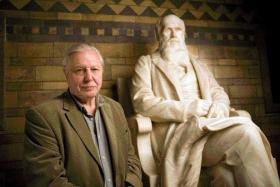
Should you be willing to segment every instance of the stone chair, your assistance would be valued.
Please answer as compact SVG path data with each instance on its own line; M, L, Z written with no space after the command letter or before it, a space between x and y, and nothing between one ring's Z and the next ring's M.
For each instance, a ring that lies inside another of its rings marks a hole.
M158 177L158 173L155 161L152 150L150 135L152 131L152 122L149 117L145 117L139 114L135 114L133 108L130 97L129 88L130 82L130 78L118 78L116 84L118 101L122 106L124 110L128 123L131 133L132 141L140 160L144 173L148 176L149 180L150 187L156 186L156 182Z
M147 175L149 179L149 183L150 187L154 187L158 186L159 174L158 170L153 153L151 141L152 123L151 119L149 117L145 117L139 114L135 114L131 101L129 88L131 79L129 78L118 78L116 83L117 95L119 103L121 104L124 110L128 123L131 133L132 141L141 163L143 171ZM209 186L210 180L210 176L207 175L207 171L203 168L201 173L200 178L199 186ZM247 111L231 109L231 116L245 116L251 118L250 114Z

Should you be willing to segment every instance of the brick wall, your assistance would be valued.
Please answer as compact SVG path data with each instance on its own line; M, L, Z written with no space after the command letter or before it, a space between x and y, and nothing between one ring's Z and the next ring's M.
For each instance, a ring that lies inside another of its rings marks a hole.
M60 0L52 1L29 0L25 1L0 1L1 20L5 31L1 36L3 43L3 53L1 62L0 77L3 98L0 97L0 106L4 111L2 118L4 122L0 126L3 130L0 133L0 186L22 186L22 183L10 179L16 177L22 182L22 147L24 124L24 114L26 109L60 93L64 91L67 87L61 65L64 50L72 44L78 42L85 42L94 43L101 52L105 60L105 68L102 94L115 98L113 88L117 77L127 77L131 75L138 56L155 50L155 39L153 33L154 25L160 16L170 13L174 13L183 19L187 26L187 39L188 47L194 57L207 64L214 75L229 95L233 107L249 111L255 121L269 137L271 141L274 155L279 156L280 119L279 114L266 114L263 79L268 74L263 74L262 68L264 63L260 57L261 52L256 41L256 33L257 23L254 16L250 10L244 9L241 0L181 1L128 1L124 0L118 1L72 1Z

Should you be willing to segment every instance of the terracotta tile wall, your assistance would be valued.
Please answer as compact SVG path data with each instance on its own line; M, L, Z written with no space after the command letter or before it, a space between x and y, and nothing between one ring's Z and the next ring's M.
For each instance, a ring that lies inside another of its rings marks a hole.
M185 21L187 28L187 42L192 55L199 60L207 64L214 75L230 96L233 108L244 109L250 112L254 120L270 138L275 155L280 155L278 147L280 130L280 115L266 115L262 68L259 49L256 40L256 30L258 21L252 11L243 7L242 0L160 1L127 0L93 1L42 0L11 1L0 1L1 25L1 39L0 43L2 51L0 63L0 87L1 91L0 96L1 117L2 121L0 135L0 166L5 169L0 169L0 186L8 185L21 186L21 183L14 184L9 178L15 176L21 177L22 141L22 135L24 128L24 114L26 109L62 92L67 88L61 65L64 50L73 43L82 42L94 43L101 52L105 60L105 69L102 93L113 98L116 94L112 89L118 77L130 77L139 56L155 50L154 26L160 16L172 13L180 17Z

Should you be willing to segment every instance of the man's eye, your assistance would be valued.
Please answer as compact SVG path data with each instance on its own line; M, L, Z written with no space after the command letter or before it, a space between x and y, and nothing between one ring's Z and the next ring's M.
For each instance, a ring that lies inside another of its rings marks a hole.
M76 69L75 68L73 72L78 75L82 75L84 73L84 69L80 68Z
M179 28L174 29L177 31L183 31L181 30L183 29Z
M83 69L77 69L73 72L80 73L78 72L83 72Z
M91 68L91 71L99 71L99 68Z
M167 33L170 32L170 29L165 29L164 28L163 33Z

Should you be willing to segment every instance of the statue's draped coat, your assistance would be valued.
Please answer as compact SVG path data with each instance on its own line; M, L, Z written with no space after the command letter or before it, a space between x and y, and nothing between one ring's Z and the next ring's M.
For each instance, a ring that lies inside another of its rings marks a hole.
M272 172L277 172L274 159L271 154L270 146L266 138L258 128L249 118L241 117L234 117L224 118L223 120L217 119L210 121L197 116L190 117L189 112L189 107L190 101L183 99L183 93L181 89L179 80L175 74L173 65L163 60L158 51L154 54L140 57L135 69L135 73L132 80L131 95L135 112L151 118L153 122L152 143L153 149L157 162L161 177L161 186L189 186L193 187L198 185L201 168L202 158L202 152L208 137L209 131L215 131L223 129L233 125L252 125L259 130L265 146L266 152L269 156L271 165L273 165L274 171ZM216 102L223 103L225 106L230 107L229 99L223 88L217 82L206 66L192 60L190 60L196 75L200 92L201 99L206 99L212 102ZM211 126L214 122L220 125ZM203 129L199 125L206 125Z

